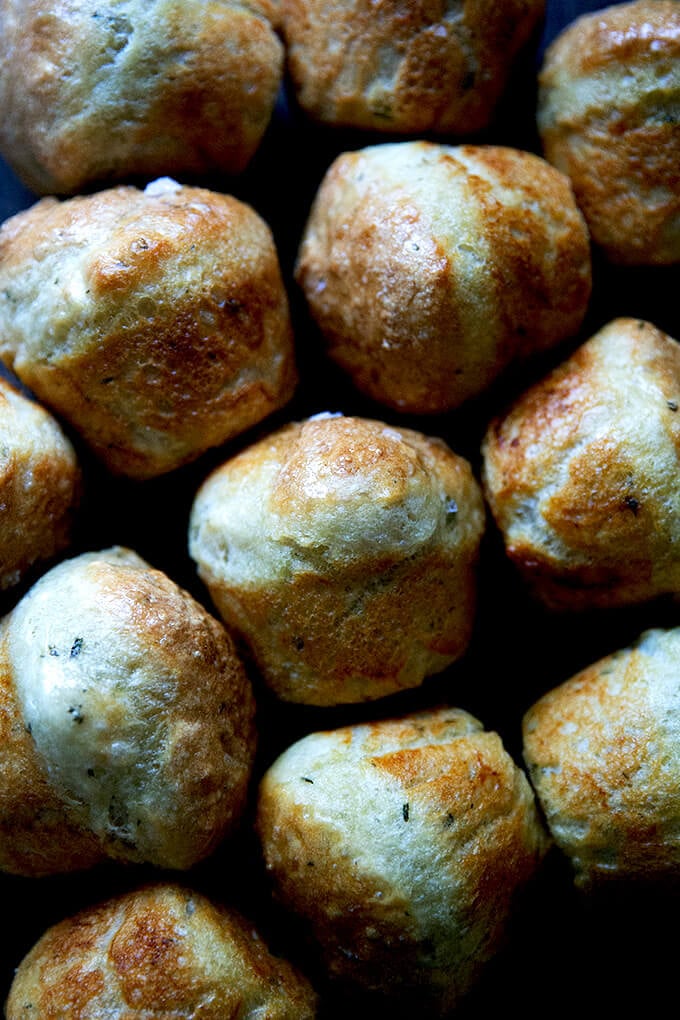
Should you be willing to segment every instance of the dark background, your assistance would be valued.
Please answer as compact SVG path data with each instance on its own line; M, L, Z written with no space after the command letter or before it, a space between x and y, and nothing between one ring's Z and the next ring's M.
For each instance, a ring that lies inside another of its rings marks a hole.
M442 438L479 468L479 445L487 420L505 402L610 319L621 315L646 319L678 338L678 269L611 269L593 251L594 291L580 334L558 352L509 373L489 393L448 416L404 419L358 396L325 360L292 279L292 264L311 199L328 165L339 152L381 139L311 126L287 99L284 89L268 133L250 168L239 180L206 182L250 202L272 227L289 288L302 384L288 408L235 442L166 477L145 484L111 479L72 435L85 468L87 489L72 553L119 544L130 546L211 607L186 551L187 518L196 489L212 467L277 424L323 410L357 413L406 424ZM483 1016L502 1007L534 1018L570 1010L585 1015L632 1015L642 1008L649 1016L662 1009L674 994L676 892L645 886L585 895L574 890L567 862L554 850L518 910L505 947L489 967L485 979L456 1014L462 1018ZM671 602L630 610L558 617L533 604L505 560L497 534L490 525L483 545L476 633L465 659L415 692L356 708L322 710L276 704L253 677L259 696L260 748L256 775L287 745L306 732L444 701L464 707L501 734L515 760L521 761L521 716L536 697L597 658L631 642L647 627L676 625L678 608ZM6 996L15 966L47 926L85 905L159 875L142 870L107 866L85 874L36 880L0 876L0 901L5 909L5 947L0 974L0 1001ZM324 993L324 979L294 922L282 916L271 901L247 817L242 835L181 880L226 903L233 903L257 922L273 947L298 961ZM579 13L603 7L603 3L548 0L546 22L533 56L524 61L489 130L477 139L540 152L534 124L536 74L546 43ZM0 161L0 221L36 200ZM384 1004L349 1004L335 991L324 994L323 1017L368 1016L388 1010ZM1 598L0 610L8 611L31 580Z

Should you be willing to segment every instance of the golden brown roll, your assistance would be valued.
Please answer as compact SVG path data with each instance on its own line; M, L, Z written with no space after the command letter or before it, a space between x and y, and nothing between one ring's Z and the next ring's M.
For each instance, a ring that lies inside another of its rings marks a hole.
M259 791L257 826L274 891L282 903L309 926L331 979L414 1006L419 1014L448 1016L476 981L484 965L498 950L516 906L517 893L536 871L548 844L527 779L504 749L500 738L463 710L438 708L407 716L310 734L289 747L264 774Z
M4 620L0 633L0 868L11 873L35 876L87 867L105 858L184 870L209 855L238 825L245 805L255 746L253 694L246 673L224 628L184 591L129 550L116 548L85 554L59 564L42 576Z
M296 380L288 302L270 229L252 208L230 196L161 179L141 190L123 186L62 201L47 197L6 221L0 230L0 357L31 390L74 427L111 472L142 479L169 472L258 422L290 399Z
M443 2L402 4L387 0L377 4L371 0L282 0L282 21L288 68L299 104L312 118L333 125L412 134L443 133L462 135L477 132L488 125L520 52L526 49L544 15L545 0L465 0L454 7Z
M611 261L626 264L672 264L680 261L680 189L677 184L680 161L680 6L676 0L636 0L589 13L572 22L553 42L546 53L539 79L538 126L546 158L570 177L578 203L585 216L593 239Z
M299 250L295 274L329 353L364 394L401 412L436 413L448 411L485 390L511 362L552 346L578 331L587 307L591 287L590 240L566 178L538 156L510 148L491 146L442 146L419 141L384 144L340 155L329 169L317 193Z
M0 0L0 151L26 185L39 194L66 194L84 190L92 183L220 171L233 174L243 171L258 147L272 114L282 75L284 49L275 31L277 0L255 0L246 4L197 0L173 0L151 4L136 0L123 0L103 6L92 0L57 0L47 7L38 0Z
M646 631L636 644L601 659L540 698L526 713L523 724L525 761L554 839L571 861L577 885L585 887L611 880L679 882L680 858L680 628Z
M439 440L372 420L326 414L288 425L242 451L210 474L196 495L190 517L190 552L222 618L244 639L266 683L284 700L320 705L365 701L420 685L427 675L440 671L466 651L474 619L478 549L485 521L481 492L468 463Z
M486 496L510 557L539 598L552 608L578 610L646 602L664 594L680 592L680 345L650 323L621 317L607 324L547 377L531 388L490 425L483 442L483 479Z
M86 1017L90 1020L126 1020L133 1017L155 1020L170 1017L193 1017L203 1020L260 1020L312 1020L316 1014L316 997L306 978L283 959L273 956L254 927L239 913L214 903L195 891L169 883L159 883L118 896L86 909L48 929L18 966L6 1005L6 1020L25 1020L29 1017Z
M0 553L0 589L7 589L21 581L33 568L48 561L67 548L71 540L82 489L81 471L72 445L55 419L41 407L24 396L0 375Z

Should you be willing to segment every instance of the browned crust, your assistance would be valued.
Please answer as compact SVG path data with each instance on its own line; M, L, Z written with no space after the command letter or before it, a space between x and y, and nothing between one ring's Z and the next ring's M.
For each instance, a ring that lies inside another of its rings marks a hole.
M345 418L324 423L295 423L275 432L216 469L214 479L241 483L241 503L263 499L272 518L266 526L278 527L279 518L289 519L308 536L315 536L316 516L334 512L338 536L325 535L305 545L299 565L261 580L257 561L253 582L246 576L233 579L195 544L197 566L224 621L241 636L266 682L282 699L326 706L370 700L421 684L425 675L439 671L464 654L470 641L476 605L476 576L484 513L480 490L469 464L440 441L406 429L397 430L405 441L396 454L381 436L382 422ZM415 469L431 477L439 503L451 502L450 534L438 534L406 554L401 547L382 553L367 544L362 533L361 508L342 504L357 483L365 486L365 502L393 498L397 515ZM307 497L304 486L313 470L334 479L326 502ZM253 481L271 459L279 463L273 484L261 493ZM338 551L355 531L362 550ZM228 548L230 538L227 527L223 540Z
M211 586L213 598L225 621L245 636L250 651L269 686L284 700L324 706L373 700L421 684L424 656L439 670L461 657L469 646L476 604L476 551L463 556L460 551L449 558L439 553L419 557L418 562L376 564L369 574L361 565L337 571L302 574L282 585L271 585L265 590L230 590L218 584Z
M670 456L680 457L680 427L677 410L680 387L680 350L678 343L651 324L630 319L616 319L544 379L524 393L507 412L490 423L483 444L483 483L490 509L505 539L507 552L539 597L556 608L581 608L641 602L678 588L677 520L671 479L658 475L652 450L642 463L634 441L640 415L651 415L665 436ZM603 355L605 337L612 357L630 350L630 391L608 394ZM602 407L612 419L607 434L588 435L589 413ZM515 533L522 519L536 523L523 529L524 538ZM568 471L561 473L561 465L568 462Z
M593 239L613 262L634 265L676 263L680 258L680 196L677 185L680 148L677 113L680 92L676 73L674 84L670 78L680 59L680 11L675 0L635 0L584 16L567 28L548 49L539 80L539 127L546 157L570 177L579 205L587 220ZM580 111L572 110L574 89L579 88Z
M212 903L202 895L173 884L160 882L90 907L50 928L21 962L7 1000L7 1019L12 1020L33 1016L99 1020L112 1016L129 1018L141 1016L153 1020L169 1016L200 1016L206 1020L236 1020L240 1017L260 1015L271 1020L312 1020L316 1010L316 996L305 978L283 959L273 956L245 919L231 909Z
M3 440L0 458L0 530L2 534L2 548L0 552L0 589L10 588L40 566L44 566L67 548L72 538L82 494L83 480L75 452L58 425L43 409L28 404L22 394L4 378L0 378L0 428Z
M0 96L5 113L0 131L2 152L26 184L39 194L75 194L93 182L109 183L136 177L149 179L162 174L195 175L217 170L231 174L243 172L257 148L273 111L283 69L283 47L267 17L273 13L274 4L208 3L189 2L163 11L142 43L137 37L154 13L142 4L129 3L112 15L95 12L85 0L57 0L46 12L43 3L3 0L0 57L7 72L0 83Z
M144 711L149 733L140 749L151 772L149 782L163 794L162 816L154 816L155 805L145 806L145 820L130 818L124 793L109 804L109 825L95 836L91 830L88 797L61 782L59 751L32 738L33 719L24 716L15 689L19 682L30 690L32 678L21 673L24 666L3 642L0 777L0 867L29 876L76 870L104 858L185 870L209 855L240 823L246 803L256 743L253 693L229 633L203 607L162 573L143 565L118 564L96 559L87 567L94 576L99 624L78 638L54 624L50 632L53 643L42 654L59 657L87 656L107 654L107 668L120 671L120 684L106 693L95 690L87 702L94 716L109 721L103 735L88 712L73 714L73 722L90 728L82 768L95 801L109 790L126 790L130 775L107 778L111 759L109 742L116 731L126 732L126 714ZM59 599L69 598L70 589L54 586L52 593L57 615ZM142 695L127 691L127 684L143 688ZM164 736L156 747L154 733L161 727ZM12 628L15 615L9 614L5 627ZM71 584L77 585L77 575L71 574ZM96 672L99 664L83 667Z
M318 802L304 797L308 782L323 786L325 773L315 770L311 750L308 776L281 782L275 770L264 775L259 791L257 827L277 897L308 924L332 978L426 1010L429 1015L448 1016L476 980L485 962L497 951L517 890L534 874L547 845L535 812L528 783L505 752L496 733L453 733L449 741L437 744L439 721L453 710L432 710L408 718L365 724L365 753L346 772L347 785ZM441 877L441 898L429 903L414 901L411 886L433 868ZM375 856L374 865L354 833L354 811L371 810ZM385 811L373 800L365 807L362 795L365 769L385 787ZM337 754L354 740L351 726L333 732ZM397 814L394 810L395 784L404 803ZM419 826L415 843L409 827Z
M510 364L556 344L579 330L592 291L589 237L566 176L534 155L499 146L444 146L409 142L408 170L398 185L381 181L381 169L371 150L342 154L332 163L315 197L298 254L295 273L330 357L348 373L356 387L381 403L412 414L448 412L485 390ZM430 163L460 189L475 221L464 244L477 260L473 281L455 242L443 240L439 232L447 234L449 190L431 181L441 213L425 209L418 193L420 178L428 175Z
M678 770L673 763L673 747L677 738L677 709L655 672L654 654L642 645L603 657L539 699L523 718L524 755L535 787L556 841L573 863L577 883L584 886L609 880L657 881L677 879L678 858L677 833Z
M123 574L102 564L99 593L103 610L109 604L120 618L120 638L126 640L125 629L133 629L132 641L139 633L154 658L156 675L176 676L175 704L167 707L165 748L157 767L172 794L172 809L163 823L168 845L158 847L156 864L184 870L209 856L238 827L245 809L256 744L255 705L250 683L229 633L203 607L162 572L148 568ZM105 846L110 855L124 859L135 852L115 843ZM149 687L155 678L150 673Z
M617 68L644 60L654 65L658 59L673 58L677 55L679 15L676 0L629 0L629 2L617 3L581 16L568 25L551 44L546 55L547 65L566 63L573 71L583 74L590 74L607 65Z
M282 23L287 49L287 64L300 104L311 117L332 124L419 135L427 132L468 135L488 125L518 54L531 38L544 15L544 0L465 0L454 18L443 0L423 5L407 5L389 0L378 5L357 0L350 4L317 0L284 0Z
M290 400L297 381L288 304L271 231L252 209L232 197L192 187L152 199L131 188L119 188L59 203L47 198L6 223L0 238L0 275L17 294L23 317L29 313L20 280L23 269L35 272L35 249L47 245L54 254L63 249L64 273L72 259L82 277L88 300L78 329L53 341L50 321L31 323L40 340L40 355L32 355L34 338L22 332L4 340L3 359L43 402L69 421L112 472L142 479L173 470L258 422ZM87 225L101 217L112 224L109 237L88 251ZM53 315L69 314L67 299L56 294ZM186 275L196 282L187 289Z

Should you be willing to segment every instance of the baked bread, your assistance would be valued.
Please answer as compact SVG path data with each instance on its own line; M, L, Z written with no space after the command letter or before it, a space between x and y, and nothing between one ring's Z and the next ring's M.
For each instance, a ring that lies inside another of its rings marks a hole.
M307 980L286 961L271 954L258 932L239 914L187 888L164 882L126 893L86 909L49 928L21 962L14 978L6 1006L6 1020L25 1020L29 1017L86 1017L90 1020L122 1020L134 1017L155 1020L170 1017L199 1017L203 1020L261 1020L313 1020L316 1014L316 997Z
M536 30L543 18L546 0L464 0L453 9L444 2L408 4L382 3L379 8L369 0L282 0L282 21L288 71L300 107L314 119L331 125L419 135L425 133L467 135L487 127L519 56L537 36Z
M200 575L227 625L241 636L266 683L284 700L320 706L370 700L420 685L426 676L439 671L465 653L474 620L477 557L485 520L481 492L468 463L437 439L368 419L322 414L277 430L224 463L205 480L196 495L191 512L189 546Z
M65 560L42 576L4 620L0 634L0 869L16 874L34 876L85 868L106 858L184 870L207 856L237 827L245 805L255 746L253 694L245 671L224 628L184 591L129 550L114 548Z
M329 355L367 396L404 413L445 413L487 389L511 362L555 345L578 331L589 301L591 283L590 240L566 178L538 156L510 148L491 146L447 146L418 141L383 144L340 155L329 168L317 193L299 248L295 274Z
M677 184L680 161L680 129L677 116L680 103L680 6L676 0L636 0L589 13L572 22L549 46L539 78L538 127L546 158L570 177L578 203L587 221L592 239L612 262L633 265L674 264L680 261L680 189Z
M41 407L21 394L8 380L0 375L0 534L0 589L7 589L17 584L38 566L42 566L69 546L81 497L82 483L81 472L73 446L55 419Z
M0 0L0 151L26 185L38 194L69 194L86 190L88 185L167 175L202 175L217 171L234 175L244 170L258 147L270 119L283 75L283 47L276 33L277 0L254 0L248 3L182 0L150 5L142 0L121 0L105 7L93 0L58 0L46 8L39 0Z
M505 542L507 553L539 599L554 609L581 610L644 603L668 593L680 593L680 503L678 485L680 466L680 345L649 322L622 318L609 322L556 369L518 398L512 407L491 423L483 440L483 481L488 503Z
M289 747L268 769L259 785L257 828L275 894L285 907L307 924L332 981L386 997L380 1003L399 1002L404 1015L450 1015L503 942L507 926L517 907L516 895L537 870L548 844L527 778L504 749L500 738L463 710L442 707L410 715L310 734Z
M680 693L678 682L680 663L680 628L647 630L636 644L601 659L540 698L526 713L523 724L524 754L530 775L556 844L571 861L577 886L588 887L610 881L659 882L677 884L680 870Z
M144 479L171 471L262 420L291 397L296 380L288 302L270 229L252 208L230 196L164 179L140 189L124 186L61 201L48 197L6 221L0 230L0 356L30 390L71 425L113 473Z

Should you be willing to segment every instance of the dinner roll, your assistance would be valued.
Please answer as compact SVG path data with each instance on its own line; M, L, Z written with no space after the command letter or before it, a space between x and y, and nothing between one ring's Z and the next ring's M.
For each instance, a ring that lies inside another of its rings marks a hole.
M624 264L672 264L680 261L680 189L677 184L680 155L680 5L676 0L636 0L582 15L557 36L546 53L539 79L538 126L546 158L570 177L578 203L585 216L593 239L611 261Z
M547 845L529 783L503 747L500 737L462 710L441 707L406 716L313 733L294 743L269 767L260 784L256 824L273 890L284 906L308 925L332 980L398 1001L408 1016L410 1006L419 1014L448 1016L474 984L486 962L498 951L517 906L516 895L537 869Z
M281 699L321 706L370 700L420 685L426 676L439 671L465 653L474 621L477 555L485 520L481 492L468 463L437 439L368 419L323 414L284 426L219 466L200 487L191 510L189 550L220 614L249 649L265 681Z
M490 425L483 442L483 481L490 508L503 536L507 552L538 598L552 608L578 610L642 603L680 589L680 344L648 322L624 318L609 322L544 379L532 387Z
M11 987L6 1009L6 1020L25 1020L29 1017L86 1017L90 1020L121 1020L128 1018L190 1017L205 1020L258 1020L312 1020L316 1014L316 997L307 980L286 961L272 955L256 930L239 914L187 888L163 882L120 895L88 908L48 929L20 963Z
M270 229L253 209L233 197L164 179L141 190L124 186L66 200L44 199L6 221L0 230L0 358L39 398L72 425L112 473L143 479L169 472L258 422L289 400L296 382L288 302Z
M523 724L525 759L554 840L571 861L577 885L587 886L607 880L679 882L680 862L680 628L647 630L635 645L602 658L539 699L526 713Z
M282 0L282 22L289 74L300 106L310 117L334 126L348 126L387 132L469 134L487 127L521 51L526 50L544 16L545 0L466 0L454 6L441 1L403 5L390 0L377 4L372 0Z
M72 445L55 419L41 407L21 394L8 380L0 375L0 535L0 589L7 589L15 585L38 565L42 565L67 548L71 540L82 489L81 471Z
M4 620L0 633L0 869L33 877L85 867L105 858L183 870L207 856L237 826L244 808L255 746L253 694L245 671L224 628L184 591L129 550L114 548L82 554L58 565L42 576Z
M246 5L215 0L171 0L151 4L138 0L124 0L102 5L93 0L57 0L47 7L38 0L0 0L0 152L28 187L39 194L65 194L83 191L89 184L165 175L196 175L216 171L237 174L246 167L260 143L272 113L282 77L283 47L275 31L276 0L254 0Z
M552 346L578 331L588 304L591 282L589 238L566 178L538 156L510 148L491 146L443 146L416 141L384 144L341 154L330 167L317 192L298 252L296 277L331 358L348 374L358 389L377 401L404 412L444 413L485 390L511 362Z

